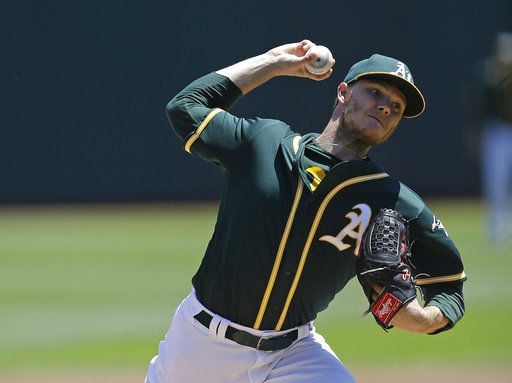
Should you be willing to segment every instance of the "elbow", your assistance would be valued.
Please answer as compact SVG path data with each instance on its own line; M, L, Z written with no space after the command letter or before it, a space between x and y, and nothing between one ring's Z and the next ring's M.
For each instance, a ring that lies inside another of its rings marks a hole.
M173 123L173 119L174 121L179 112L178 109L178 105L176 102L176 98L174 98L168 102L165 108L165 112L168 119L172 126Z
M180 122L183 118L182 117L182 111L179 106L179 103L176 102L176 97L169 101L165 108L165 112L171 128L173 132L183 139L184 135L186 135L186 132L182 132L182 134L178 134L181 129L178 129Z
M181 104L176 96L166 105L165 110L166 115L170 124L171 129L174 134L184 141L193 129L194 124L191 120L190 116L187 112L182 103Z

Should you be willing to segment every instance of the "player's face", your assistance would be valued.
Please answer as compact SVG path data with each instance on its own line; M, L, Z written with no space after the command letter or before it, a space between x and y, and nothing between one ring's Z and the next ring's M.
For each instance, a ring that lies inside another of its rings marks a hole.
M396 129L405 109L406 103L403 93L394 85L388 82L373 80L358 80L345 90L343 102L343 113L341 117L342 129L351 136L352 140L356 140L371 146L385 142Z

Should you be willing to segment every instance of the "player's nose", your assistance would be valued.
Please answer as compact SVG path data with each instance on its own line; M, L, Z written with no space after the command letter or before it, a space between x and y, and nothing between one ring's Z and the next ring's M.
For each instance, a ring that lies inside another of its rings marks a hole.
M379 111L380 111L386 115L389 115L391 109L389 105L384 103L381 103L378 107Z

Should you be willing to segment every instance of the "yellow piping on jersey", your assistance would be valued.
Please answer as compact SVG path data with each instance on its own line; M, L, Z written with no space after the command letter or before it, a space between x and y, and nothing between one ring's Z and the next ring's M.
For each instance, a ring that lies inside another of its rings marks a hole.
M312 243L313 239L322 217L327 207L330 202L338 192L347 187L354 184L370 181L387 177L390 176L386 173L378 173L369 175L355 177L347 180L339 184L329 192L323 200L315 216L304 247L302 252L297 271L286 300L281 314L275 328L276 331L280 331L284 323L290 304L295 293Z
M219 108L215 108L208 114L195 131L186 142L184 148L186 152L191 153L191 147L194 143L200 136L201 134L209 123L213 118L216 115L220 112L224 111L223 110Z
M417 278L416 280L416 284L420 286L425 285L437 283L449 282L453 282L465 279L466 275L464 271L463 272L455 274L444 276L433 277L425 278Z
M254 329L259 329L271 295L282 259L292 224L294 220L298 205L300 201L304 186L303 182L299 179L298 184L291 210L280 243L269 280L260 306L256 320L253 326Z

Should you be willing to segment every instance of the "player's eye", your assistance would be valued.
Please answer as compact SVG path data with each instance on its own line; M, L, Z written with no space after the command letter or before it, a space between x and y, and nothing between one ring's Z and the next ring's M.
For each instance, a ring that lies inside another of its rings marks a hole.
M402 104L398 102L393 102L395 103L391 103L391 108L394 112L399 113L401 113L403 108Z
M381 99L382 97L382 93L380 89L376 88L370 88L368 91L368 92L373 99L377 101Z

